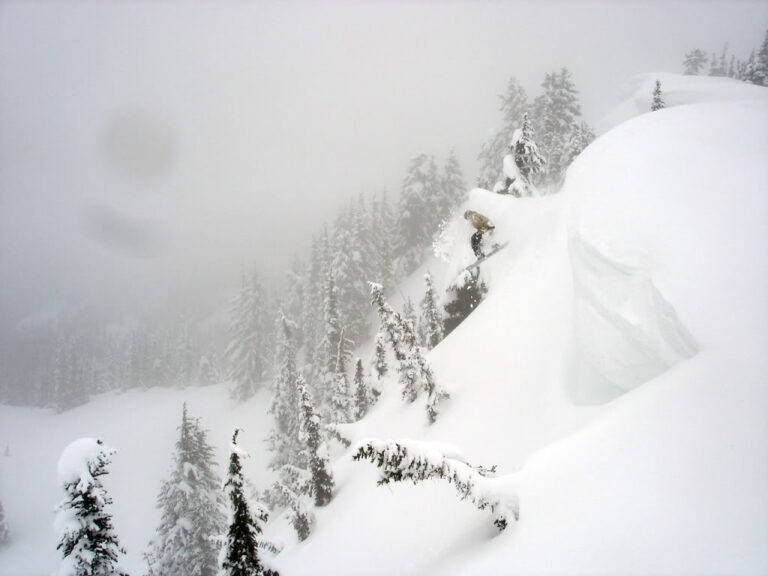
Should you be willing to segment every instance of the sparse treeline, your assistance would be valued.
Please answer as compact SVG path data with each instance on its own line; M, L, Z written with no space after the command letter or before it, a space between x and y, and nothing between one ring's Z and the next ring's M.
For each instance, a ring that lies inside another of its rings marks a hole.
M760 47L756 50L752 50L749 56L744 59L738 58L733 54L729 54L729 46L726 42L719 53L713 52L709 55L699 48L694 49L685 54L683 65L685 75L698 75L705 72L710 76L734 78L746 82L762 86L768 86L768 30Z

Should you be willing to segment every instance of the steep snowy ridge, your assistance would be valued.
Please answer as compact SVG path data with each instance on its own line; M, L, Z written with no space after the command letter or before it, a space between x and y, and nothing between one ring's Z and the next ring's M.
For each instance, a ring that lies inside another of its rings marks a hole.
M441 246L449 262L432 259L399 288L417 302L426 268L444 288L473 257L468 243L472 230L460 216L467 207L487 214L497 226L491 240L510 244L480 267L490 293L473 314L428 355L438 380L450 393L434 426L427 423L424 392L411 404L403 403L393 367L379 402L365 419L343 429L353 442L371 438L445 443L473 465L499 466L493 485L518 499L520 518L499 533L488 514L457 498L454 488L442 482L377 486L378 472L371 463L352 461L352 452L335 445L336 496L317 516L313 534L300 544L283 516L272 520L265 535L285 548L271 563L284 576L427 574L768 574L768 357L768 226L764 223L768 210L768 90L728 81L725 89L711 79L667 75L661 81L670 108L627 120L597 139L572 165L560 195L521 199L474 189L448 226ZM114 499L115 525L129 553L123 566L133 574L143 574L142 553L158 522L154 500L169 463L183 398L210 429L222 463L233 425L243 426L249 478L261 489L269 483L263 439L269 428L267 390L242 406L234 405L223 386L110 394L64 414L0 406L0 449L9 443L12 457L0 457L0 491L14 541L0 553L0 573L16 576L50 573L59 561L52 531L52 508L60 498L55 471L60 450L77 436L99 436L119 450L106 483ZM646 86L642 82L622 110L641 102Z

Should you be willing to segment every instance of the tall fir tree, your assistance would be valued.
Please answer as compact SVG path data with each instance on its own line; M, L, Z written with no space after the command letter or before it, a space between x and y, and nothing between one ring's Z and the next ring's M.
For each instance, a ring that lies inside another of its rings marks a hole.
M656 80L654 89L652 95L651 111L657 111L663 109L665 106L662 96L661 85L659 80Z
M408 274L420 264L424 250L431 245L432 239L437 230L430 199L435 197L439 188L437 169L433 158L425 154L419 154L411 160L401 190L398 225L398 243L397 252L401 259L401 265L403 273Z
M768 86L768 30L762 44L756 55L756 57L751 74L751 83L763 86Z
M301 436L307 452L311 477L311 493L314 497L315 505L320 507L329 503L333 496L334 484L327 448L321 437L320 424L320 418L315 412L312 400L303 377L299 375L297 379L297 387L300 413L301 417Z
M363 364L362 360L358 358L355 365L355 371L353 379L354 395L354 418L356 421L362 419L368 412L372 404L372 396L371 391L365 379Z
M487 288L485 284L479 277L479 275L469 272L465 272L458 280L449 286L448 291L449 297L444 307L445 308L444 331L446 336L452 332L461 322L463 322L480 303L487 292Z
M578 93L572 80L570 72L566 68L562 68L560 72L546 74L542 84L543 92L534 102L534 114L533 123L537 128L539 149L547 160L547 164L543 175L543 181L551 186L559 186L567 167L566 144L581 114L580 106L578 100Z
M244 481L241 459L247 454L237 444L237 439L240 429L235 429L232 439L230 459L225 487L225 492L230 504L229 524L221 556L221 563L219 576L259 576L277 574L263 565L258 552L258 538L262 534L261 517L252 513L244 492Z
M443 318L437 302L437 296L435 291L431 274L427 272L424 277L426 286L424 296L420 303L421 314L419 323L420 331L423 335L422 340L424 346L429 350L433 349L443 338L444 334L443 329Z
M707 56L705 52L697 48L685 54L684 65L684 75L698 75L706 63L707 61Z
M490 190L496 182L503 179L502 166L503 160L506 155L515 130L520 127L520 120L529 108L528 98L525 91L519 84L515 78L511 78L508 82L505 93L500 96L501 104L500 109L503 116L501 128L495 131L491 138L482 145L478 158L479 162L479 171L478 186Z
M511 155L506 156L504 160L504 170L506 178L503 190L516 196L532 196L537 194L535 183L544 168L546 161L539 151L538 146L534 139L534 129L527 113L522 117L522 127L514 131L510 145Z
M216 576L218 569L218 547L214 539L223 532L225 521L223 510L224 502L220 492L221 480L215 470L214 450L208 442L206 430L201 427L199 419L190 416L184 403L172 471L168 479L163 482L156 504L161 511L161 521L146 557L152 576Z
M243 276L241 288L231 307L231 340L225 352L229 368L229 377L233 381L232 396L240 401L248 399L259 387L265 375L269 348L268 337L263 328L268 324L265 315L265 292L255 273L249 281Z
M339 336L334 373L334 384L331 397L331 412L330 423L346 423L352 421L352 398L347 371L347 367L352 355L348 348L352 342L345 337L345 330L342 329Z
M440 193L433 207L434 213L434 223L435 231L441 223L449 218L454 208L460 204L464 199L467 191L462 171L458 159L454 150L451 150L442 171L439 189Z
M373 259L374 265L372 276L378 282L390 287L394 282L394 253L393 238L395 230L395 226L391 208L386 191L382 191L379 200L374 202L371 212L371 221L370 226L374 249Z
M336 358L341 332L338 303L338 290L336 286L334 270L330 268L326 271L323 298L323 321L324 333L318 344L314 359L315 364L314 369L317 375L314 380L314 394L319 413L325 418L329 418L331 413L331 400L335 383Z
M116 450L106 447L100 439L83 438L70 444L62 453L58 466L59 478L66 494L65 498L56 508L57 515L55 525L61 535L57 549L63 553L63 562L58 571L59 576L127 576L117 566L119 555L124 554L112 522L112 516L106 508L113 502L100 478L108 474L108 467Z
M285 465L304 467L305 461L299 436L299 418L296 380L299 374L296 362L295 323L288 319L281 311L278 315L277 326L278 339L277 341L272 400L270 411L273 417L273 428L267 441L272 455L268 467L278 471Z

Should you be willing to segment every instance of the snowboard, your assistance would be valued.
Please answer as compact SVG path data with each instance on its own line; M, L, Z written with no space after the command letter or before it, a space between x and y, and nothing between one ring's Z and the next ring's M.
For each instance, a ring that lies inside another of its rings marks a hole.
M471 271L476 268L482 263L495 254L508 246L508 242L504 242L503 244L496 245L492 247L491 251L486 254L482 257L476 260L475 262L464 268L464 271Z

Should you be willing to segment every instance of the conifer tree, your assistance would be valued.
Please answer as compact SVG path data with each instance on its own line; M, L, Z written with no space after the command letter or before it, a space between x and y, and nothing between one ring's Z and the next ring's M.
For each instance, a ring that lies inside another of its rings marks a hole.
M437 304L437 297L434 288L431 274L427 272L424 277L426 286L425 294L420 304L421 312L421 317L419 325L423 334L423 345L429 350L433 349L443 338L443 318Z
M338 304L338 292L334 272L331 267L326 272L323 298L324 306L322 319L324 328L324 333L317 347L314 357L315 364L314 369L317 375L314 382L314 391L319 413L328 418L331 412L331 400L335 383L336 359L341 331Z
M454 150L451 150L444 166L442 175L440 179L440 196L434 208L434 217L435 229L445 220L449 218L453 209L463 201L466 193L466 188L462 171L457 157Z
M371 276L384 285L392 285L394 281L394 253L393 238L395 224L386 191L383 191L379 200L375 202L372 208L370 226L374 250L373 260L375 265Z
M479 162L479 170L478 186L490 190L496 182L502 179L502 164L515 130L520 127L520 120L529 107L527 96L524 89L520 86L515 78L510 78L505 93L500 95L501 103L500 110L503 114L502 125L500 129L496 131L490 139L482 145L478 158Z
M267 323L264 311L265 297L264 290L255 273L249 282L243 277L242 286L231 307L231 326L232 338L226 350L230 377L233 382L232 396L239 400L246 400L258 389L266 371L266 357L269 352L268 338L264 330Z
M566 149L564 155L566 161L566 165L570 165L573 161L595 138L595 134L585 122L581 122L575 126L570 135L566 144Z
M232 440L227 480L224 486L227 497L230 503L229 524L221 556L220 576L258 576L276 574L263 566L258 553L258 539L262 532L262 528L258 517L252 513L244 493L244 481L241 458L246 456L246 452L237 446L237 439L240 429L235 429Z
M331 417L330 421L333 423L343 423L350 422L352 418L352 399L347 372L348 363L351 358L351 352L349 352L348 345L352 343L344 336L346 330L342 329L339 336L334 373L334 384L331 399Z
M83 438L70 444L62 453L58 466L59 478L67 497L57 506L55 526L59 532L60 538L57 548L62 551L64 560L59 570L59 576L126 576L117 566L119 554L124 553L113 527L111 514L106 509L112 502L100 478L108 473L108 467L115 450L105 446L100 439Z
M5 513L1 500L0 503L0 548L4 545L9 542L10 538L10 533L5 515Z
M698 48L693 50L692 50L685 55L684 66L684 75L698 75L701 70L707 61L707 54Z
M656 79L655 86L653 93L653 97L651 107L651 111L657 111L664 108L665 104L662 98L662 94L660 81Z
M348 338L358 341L366 331L367 307L367 290L365 284L368 275L365 239L362 231L360 217L350 206L337 220L333 230L333 247L332 266L337 292L337 311L341 324L345 326Z
M450 297L444 306L445 310L444 331L446 336L452 332L479 304L482 300L487 292L487 288L478 275L466 271L458 280L449 287L448 292Z
M578 92L567 69L563 68L559 73L546 74L542 87L544 91L534 102L534 113L533 124L537 127L539 148L547 161L547 166L544 172L544 181L551 185L559 185L567 167L566 146L569 136L581 114L580 107L577 96Z
M401 190L398 226L398 235L399 245L396 252L402 257L403 272L408 273L417 267L421 260L421 256L424 249L431 245L433 235L437 230L430 199L434 198L439 185L436 166L433 158L424 154L420 154L411 160Z
M762 44L756 55L756 59L754 65L754 69L751 75L751 83L763 86L768 86L768 31L766 31L766 35Z
M269 465L272 470L279 470L286 465L304 467L301 443L299 437L299 425L298 398L296 386L296 380L299 374L296 364L295 324L281 312L277 315L278 334L272 404L269 410L273 417L274 427L267 441L272 455Z
M321 437L320 426L320 419L315 412L312 401L303 377L299 375L297 379L297 386L299 405L301 416L301 437L306 448L309 462L309 469L311 476L311 493L314 497L316 506L324 506L332 499L334 487L334 481L330 465L327 448Z
M547 162L540 153L534 138L534 130L526 112L522 120L522 127L514 131L510 145L511 155L504 158L504 170L506 178L504 188L507 192L519 197L536 195L535 181Z
M355 420L360 420L366 415L372 403L371 396L371 392L369 387L365 380L363 362L359 357L356 362L354 378L353 379L355 405Z
M207 439L207 433L200 425L199 419L190 416L184 403L171 476L162 485L156 504L162 510L160 526L146 556L152 574L167 576L216 576L218 568L218 547L213 539L223 532L225 521L223 510L224 503L220 493L221 480L215 471L214 451Z
M405 320L391 308L384 295L382 286L371 282L371 303L377 310L381 323L381 331L386 334L393 349L398 363L398 370L403 398L410 402L414 402L418 395L419 388L423 389L427 395L426 411L430 423L434 423L438 414L437 405L448 396L447 392L439 386L425 357L422 347L418 345L416 334L411 322Z

